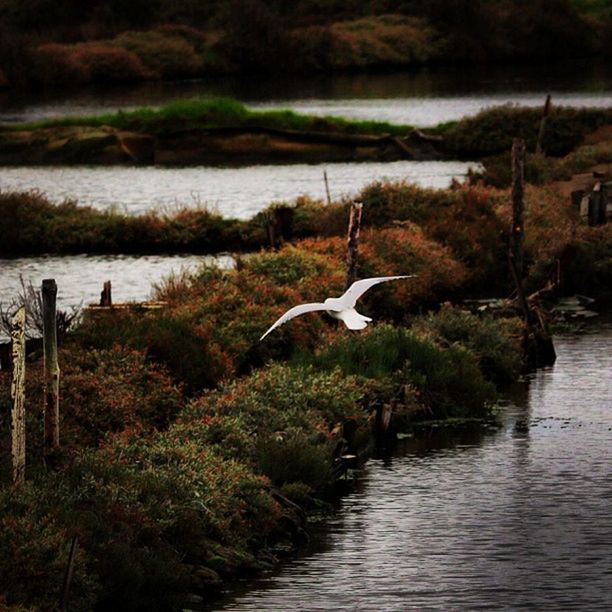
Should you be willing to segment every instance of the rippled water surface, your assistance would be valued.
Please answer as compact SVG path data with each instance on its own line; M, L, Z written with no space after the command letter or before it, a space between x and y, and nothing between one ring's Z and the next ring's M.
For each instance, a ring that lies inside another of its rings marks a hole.
M297 164L293 165L253 166L241 168L188 167L184 168L136 167L9 167L0 169L0 190L8 191L38 189L50 199L56 203L68 198L99 209L115 208L129 214L137 214L149 211L170 211L178 206L206 206L228 217L247 219L275 201L292 201L301 194L320 199L326 198L323 172L327 173L331 198L355 194L371 181L385 179L410 181L426 187L447 187L453 178L462 179L470 167L477 168L478 164L453 161L401 161L387 163L338 163L322 165Z
M254 590L215 608L227 610L453 610L496 609L561 610L612 610L612 325L595 335L556 337L558 363L534 375L524 396L506 409L503 428L495 432L435 433L424 439L410 440L401 453L389 461L370 460L354 493L344 499L339 513L330 523L323 545L261 581Z

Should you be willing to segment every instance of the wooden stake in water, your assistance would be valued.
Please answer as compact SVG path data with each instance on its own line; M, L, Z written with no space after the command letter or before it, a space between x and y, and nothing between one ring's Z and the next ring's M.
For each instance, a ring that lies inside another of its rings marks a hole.
M100 306L105 307L112 307L112 290L111 281L109 280L103 283L103 290L101 293Z
M43 323L44 373L44 447L46 456L59 449L59 390L60 372L58 362L57 339L56 308L57 285L54 279L45 279L42 283Z
M358 242L361 221L362 211L362 203L353 203L351 207L350 214L348 234L348 245L346 265L346 290L350 287L355 280L356 273Z
M22 305L13 316L11 323L12 355L13 369L11 392L13 404L11 415L12 460L13 474L13 483L20 486L25 480L26 453L25 422L25 362L26 344L25 340L26 308Z
M329 187L328 178L326 170L324 170L324 180L326 192L327 202L328 205L331 205L332 201L331 200L330 190Z

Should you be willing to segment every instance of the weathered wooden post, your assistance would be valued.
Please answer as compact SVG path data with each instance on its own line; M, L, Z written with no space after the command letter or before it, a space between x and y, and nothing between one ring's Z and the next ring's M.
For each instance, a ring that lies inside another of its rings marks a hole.
M534 316L523 288L523 251L524 229L524 170L525 144L523 139L516 138L513 142L512 151L512 195L513 215L508 256L509 268L515 284L519 303L525 320L526 332L524 340L526 353L530 362L536 365L542 365L554 363L556 357L552 339L547 333L542 319L538 316Z
M535 151L536 154L543 154L543 141L547 119L550 113L551 103L551 96L552 95L548 94L544 106L539 128Z
M356 202L351 205L348 233L348 247L346 265L346 288L348 289L355 280L357 259L358 242L363 204Z
M45 279L42 283L43 325L44 375L44 449L45 455L51 455L59 449L59 386L60 372L58 362L57 337L56 308L57 285L54 279Z
M21 306L14 315L11 322L12 357L13 371L11 389L11 395L13 402L11 417L13 483L20 486L25 480L26 453L25 432L25 361L26 347L25 336L26 314L25 306Z
M324 170L324 180L326 192L327 202L328 205L331 205L332 201L331 200L330 190L329 187L328 178L326 170Z
M103 286L103 290L101 293L100 306L105 307L112 307L112 290L111 281L109 280L104 282Z
M523 139L515 138L512 147L512 203L513 209L512 226L510 240L510 249L514 259L514 265L519 278L523 278L523 251L524 229L523 225L524 207L524 172L525 144Z

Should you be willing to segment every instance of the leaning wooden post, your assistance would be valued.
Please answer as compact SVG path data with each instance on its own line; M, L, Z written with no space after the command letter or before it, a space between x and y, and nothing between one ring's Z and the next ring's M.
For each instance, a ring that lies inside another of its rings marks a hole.
M525 144L523 139L517 138L513 140L512 151L512 203L513 209L512 226L510 240L510 249L514 259L514 264L518 275L522 280L523 274L523 251L524 229L523 225L524 207L524 172Z
M548 93L545 103L540 123L538 136L536 144L535 153L540 155L543 151L543 141L545 130L546 122L548 117L550 113L551 103L551 95Z
M331 200L330 190L329 187L328 178L326 170L324 170L324 180L326 192L327 202L328 205L331 205L332 201Z
M54 279L45 279L42 283L43 325L44 373L44 445L45 455L51 455L59 449L59 386L60 372L58 362L57 337L56 308L57 285Z
M13 402L11 417L12 456L13 478L13 483L20 486L25 480L26 453L25 434L25 364L26 344L25 340L26 308L22 305L13 316L11 323L12 355L13 371L11 389L11 395Z
M348 234L348 248L346 264L346 288L348 289L355 280L357 259L358 240L362 213L362 203L354 202L351 207Z

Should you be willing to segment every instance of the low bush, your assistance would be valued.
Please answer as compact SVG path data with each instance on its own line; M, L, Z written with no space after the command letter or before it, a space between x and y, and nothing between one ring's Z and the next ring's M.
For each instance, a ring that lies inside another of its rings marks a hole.
M498 154L510 150L513 138L524 138L528 151L535 151L542 109L510 106L500 106L484 110L474 116L441 128L445 138L445 146L452 154L471 159ZM557 156L565 155L581 143L585 135L612 121L612 111L604 108L598 109L555 107L548 118L542 148L548 155Z
M361 236L358 263L358 278L407 274L415 277L379 287L365 294L360 303L361 312L376 312L376 316L398 320L402 319L417 306L450 298L466 278L466 268L455 259L449 249L427 238L418 226L408 223L396 228L363 230ZM337 268L342 269L346 248L344 239L339 238L307 239L299 243L300 248L310 252L324 254L336 262Z
M62 85L95 81L127 82L144 80L150 78L153 74L140 60L138 56L126 49L103 43L82 43L78 45L62 45L55 43L48 43L38 46L32 53L32 70L34 79L47 85Z
M296 369L286 365L275 364L257 371L247 378L225 384L217 391L205 393L186 408L181 418L191 420L197 418L218 416L239 418L246 430L256 435L264 435L274 432L290 432L301 431L308 434L318 431L326 436L329 426L359 412L358 404L362 396L362 391L355 377L346 375L331 366L327 372L317 372L310 368Z
M435 340L446 347L458 343L470 350L478 359L481 371L486 378L498 384L507 384L516 381L522 367L521 332L521 322L517 319L500 319L485 315L477 316L463 310L446 305L438 312L416 320L414 328L419 332L428 334Z
M376 379L384 379L398 374L403 383L412 385L419 391L419 400L437 418L456 416L482 416L487 414L487 402L495 396L492 384L485 380L479 368L477 358L465 347L453 343L444 349L437 345L432 339L408 330L387 325L378 325L361 334L341 335L330 341L312 359L316 367L325 370L339 367L344 373Z
M245 232L246 222L224 218L205 209L181 209L171 216L167 216L151 213L139 216L127 216L114 212L101 211L69 201L54 205L38 191L12 193L0 192L0 231L6 232L6 238L0 245L0 255L10 255L48 253L102 252L107 253L141 253L165 251L182 252L186 251L211 253L231 249L241 250L259 246L256 232Z
M65 364L62 376L62 393L63 437L81 446L95 444L110 432L122 431L128 428L134 431L147 431L167 428L179 412L183 400L180 388L173 384L165 371L158 366L146 360L144 354L133 351L126 351L117 346L110 350L64 353L61 360Z
M290 433L286 436L270 435L262 437L258 443L257 454L258 469L264 474L277 486L298 483L305 485L311 490L322 490L333 482L331 446L309 436L299 433Z

